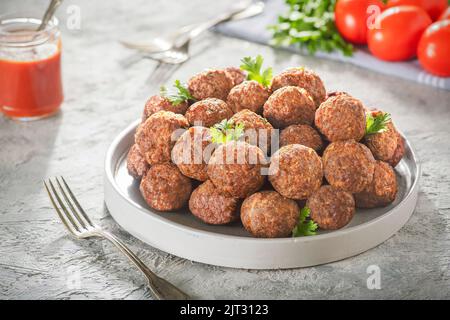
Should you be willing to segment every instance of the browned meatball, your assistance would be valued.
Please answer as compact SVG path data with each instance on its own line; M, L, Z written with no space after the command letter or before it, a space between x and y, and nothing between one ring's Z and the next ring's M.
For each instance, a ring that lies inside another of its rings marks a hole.
M317 110L315 116L315 125L326 138L327 139L332 142L342 140L354 139L355 141L359 141L365 136L366 124L365 109L361 101L346 94L340 94L331 97L324 102Z
M310 216L318 225L321 228L327 230L334 230L342 228L350 222L355 213L355 202L351 193L333 187L329 185L324 185L309 198L306 205L311 211Z
M245 109L233 115L231 121L236 124L244 124L245 141L251 144L259 146L264 152L270 151L271 139L273 129L272 125L264 118L257 114L249 110Z
M135 138L141 152L147 162L151 165L159 163L167 162L171 160L171 150L180 135L179 129L189 127L189 123L183 115L178 114L168 111L159 111L148 118L137 130Z
M314 150L305 146L298 144L293 144L282 147L272 156L269 171L269 180L277 192L286 197L297 200L306 199L321 186L323 178L323 171L321 159Z
M191 105L188 109L185 115L190 124L199 126L210 127L219 122L225 119L228 119L234 114L224 101L216 98L208 98L197 102Z
M280 146L285 146L291 144L300 144L308 147L313 149L318 153L323 147L323 142L321 137L319 133L315 129L308 125L291 125L281 131L280 136Z
M256 113L261 114L262 112L263 106L269 97L268 90L262 85L256 81L252 80L253 81L245 81L238 85L232 88L228 96L227 101L228 106L234 111L232 112L238 112L244 109L248 109Z
M183 175L181 173L176 166L170 163L164 163L152 166L141 180L140 189L142 195L149 206L154 209L161 211L170 211L180 209L186 204L190 196L192 189L191 180Z
M183 133L176 143L172 150L172 160L178 167L181 172L186 176L200 181L204 181L208 179L207 170L207 165L210 156L213 151L214 144L212 144L209 129L203 127L198 126L189 128L185 133Z
M398 134L391 120L387 124L386 131L365 136L364 141L366 145L371 151L375 159L379 160L386 161L392 158L397 147ZM377 110L375 111L370 111L373 117L383 113L382 111Z
M224 69L225 73L232 79L232 85L233 87L240 84L241 83L246 79L246 75L244 71L239 68L235 67L228 67Z
M198 74L191 78L188 82L188 88L192 96L197 100L202 100L208 98L217 98L226 101L229 92L233 86L233 81L227 74L224 70L218 70L210 69Z
M297 223L299 212L299 208L296 202L281 195L275 191L261 191L250 196L244 200L241 209L241 220L246 230L256 237L269 238L274 238L289 237Z
M321 103L325 100L326 95L326 91L323 83L320 77L314 72L302 67L298 68L290 68L273 78L271 86L272 93L282 87L289 86L297 86L306 89L313 99L316 107L319 107Z
M364 208L370 208L386 206L395 200L397 192L397 181L395 173L392 167L387 163L380 161L376 161L373 179L372 181L362 192L354 194L357 207Z
M133 144L133 145L130 149L127 156L127 169L130 175L137 179L141 179L142 177L146 172L149 168L148 164L141 154L137 145L138 144Z
M184 114L188 107L188 102L182 102L176 105L172 104L168 99L158 95L154 95L149 98L146 103L144 109L142 118L142 122L145 122L148 117L155 113L159 111L171 111L175 113Z
M369 149L364 145L354 141L355 140L349 140L345 141L339 141L331 143L325 150L322 158L325 176L329 184L336 188L342 189L354 193L360 192L371 183L373 176L375 164L375 160Z
M397 132L397 146L392 157L386 161L388 163L393 167L395 168L401 160L403 157L405 153L405 142L402 136Z
M224 193L219 192L211 181L207 180L192 192L189 202L189 208L193 215L200 219L205 223L217 225L229 223L238 219L239 215L238 212L239 198L233 197Z
M344 94L344 95L348 95L348 93L343 91L331 91L333 92L328 92L326 96L326 97L325 101L326 100L331 97Z
M261 171L262 167L266 165L266 160L263 152L257 147L242 141L232 141L219 146L212 155L208 163L208 167L207 171L210 179L220 192L227 193L234 197L244 198L260 189L263 185L265 180Z
M263 112L264 117L276 128L283 128L293 124L307 124L309 125L313 123L316 108L313 100L306 90L302 88L293 86L287 86L279 89L272 94L264 105Z

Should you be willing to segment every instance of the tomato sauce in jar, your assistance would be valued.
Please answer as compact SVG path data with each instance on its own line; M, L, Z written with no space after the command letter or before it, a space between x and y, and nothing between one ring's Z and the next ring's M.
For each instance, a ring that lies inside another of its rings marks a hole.
M45 30L37 32L40 21L36 19L24 18L1 20L0 27L0 110L8 117L21 120L33 120L53 115L58 111L63 100L63 94L61 78L61 41L56 19L52 20Z

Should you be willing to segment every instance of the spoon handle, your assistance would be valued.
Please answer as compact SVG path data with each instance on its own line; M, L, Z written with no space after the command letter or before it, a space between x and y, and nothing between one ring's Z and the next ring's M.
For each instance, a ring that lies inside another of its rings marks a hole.
M41 31L44 30L50 20L53 16L56 10L61 4L64 1L62 0L51 0L51 1L45 13L41 23L37 30L37 31Z

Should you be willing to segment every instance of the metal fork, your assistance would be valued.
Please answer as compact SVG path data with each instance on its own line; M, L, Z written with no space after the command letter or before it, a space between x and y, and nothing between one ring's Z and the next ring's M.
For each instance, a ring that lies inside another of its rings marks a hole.
M189 296L167 281L159 277L155 274L120 240L110 233L103 230L98 226L93 223L82 208L63 177L58 178L54 178L57 185L57 189L51 179L44 183L51 202L63 224L69 232L77 239L84 239L92 237L101 237L108 240L112 243L134 263L142 272L146 278L151 291L157 299L178 299L182 300L189 299Z
M233 20L239 20L249 18L257 15L263 12L265 6L265 2L259 1L254 3L248 0L244 0L234 4L231 10L207 21L200 23L184 26L177 30L162 37L154 38L153 40L146 43L136 43L125 40L121 40L120 43L124 46L128 48L148 53L149 54L179 48L184 42L188 42L210 28L222 22Z

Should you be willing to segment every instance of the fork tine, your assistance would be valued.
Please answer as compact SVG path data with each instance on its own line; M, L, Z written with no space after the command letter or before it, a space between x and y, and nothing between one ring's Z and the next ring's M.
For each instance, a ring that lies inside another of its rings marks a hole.
M159 73L157 77L157 84L162 84L165 82L166 76L169 71L171 67L169 64L161 62L162 65L160 69Z
M170 74L168 74L168 77L171 77L173 73L177 71L181 66L181 64L174 64L173 66L172 64L172 68Z
M70 197L73 201L81 214L85 220L91 227L95 227L94 223L93 223L87 215L84 210L81 206L76 198L68 185L65 180L62 176L60 177L69 194Z
M67 195L67 193L62 186L58 178L56 177L55 176L55 180L62 195L64 199L72 214L72 215L82 227L83 228L87 229L87 225L86 221L83 220L77 210L69 199Z
M155 81L160 83L160 80L161 78L164 74L166 69L167 69L167 64L166 64L163 62L158 62L157 68L156 68L154 73L155 77L154 79ZM157 82L156 84L158 84Z
M50 178L49 181L48 180L51 190L53 191L53 195L54 195L62 210L65 215L71 223L75 229L76 231L81 232L81 227L74 219L72 215L68 210L64 203L60 197L54 185L51 180Z
M63 223L63 224L69 232L75 236L76 236L76 233L74 229L69 224L66 217L63 215L58 207L46 182L44 180L43 183L45 187L51 202L60 219Z
M159 81L158 80L160 72L161 74L161 69L165 68L164 67L164 63L160 62L158 62L158 63L149 77L147 81L149 85L154 86L152 85L157 85Z
M164 62L161 62L161 65L159 77L160 81L165 78L164 77L166 74L171 71L172 65L169 64Z
M154 72L152 75L149 79L153 82L152 85L164 84L179 67L180 65L169 64L167 63L159 62L158 65L158 69L156 72L156 67Z

